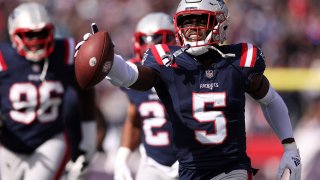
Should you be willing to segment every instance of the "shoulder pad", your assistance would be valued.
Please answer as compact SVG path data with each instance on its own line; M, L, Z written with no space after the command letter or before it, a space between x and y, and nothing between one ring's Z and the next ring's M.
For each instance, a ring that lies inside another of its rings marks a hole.
M2 71L6 71L7 69L7 65L3 56L2 52L0 50L0 73Z
M255 45L248 43L242 43L241 57L240 62L240 67L254 67L256 62L257 56L257 47Z
M163 58L170 54L170 51L167 45L165 44L159 44L151 46L151 50L153 55L155 59L159 65L164 65L163 59L165 59Z
M74 39L72 38L67 38L63 39L55 40L56 47L55 45L55 51L60 51L60 53L63 52L63 60L65 65L72 65L74 63L75 43Z
M156 44L158 45L154 45L150 48L153 55L156 61L159 65L162 65L169 66L169 65L166 64L171 64L170 66L172 67L176 67L176 65L174 62L172 65L173 57L173 56L168 46L169 45L163 44Z
M64 40L65 47L64 62L65 64L69 65L74 63L74 55L75 51L74 46L75 48L75 43L73 38L68 38Z

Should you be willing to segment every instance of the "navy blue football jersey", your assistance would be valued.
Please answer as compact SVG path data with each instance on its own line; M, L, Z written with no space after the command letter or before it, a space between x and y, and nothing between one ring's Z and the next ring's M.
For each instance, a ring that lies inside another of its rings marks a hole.
M154 88L150 90L144 92L138 91L132 89L128 89L122 88L127 94L130 101L132 103L136 106L139 114L142 126L142 141L144 146L146 150L146 154L153 159L159 163L166 166L170 166L177 161L172 143L172 126L164 106L157 95ZM131 63L140 64L140 62L133 59L131 59Z
M13 47L8 43L0 43L0 112L2 117L3 125L1 135L1 143L9 149L19 153L31 153L41 144L56 134L60 132L64 131L64 123L62 111L62 106L65 90L67 85L74 85L75 81L74 74L73 60L74 44L73 39L55 40L55 49L48 59L48 69L44 69L45 61L35 62L30 61L19 55ZM40 77L45 75L45 80Z
M236 164L242 164L241 168L251 169L250 159L246 153L246 143L245 120L244 114L245 110L245 93L249 83L253 76L264 73L265 67L264 57L261 50L255 46L245 43L241 44L227 45L218 47L222 52L235 54L235 57L227 58L222 58L218 51L211 50L206 54L207 58L213 58L215 63L212 66L206 67L201 64L196 56L192 56L182 51L178 52L181 47L176 46L156 45L147 51L143 59L143 65L150 67L161 74L159 80L155 86L159 97L165 106L171 120L172 119L174 143L180 166L189 169L200 169L220 170L230 168ZM170 54L175 56L173 64L169 67L164 66L161 57L170 57Z

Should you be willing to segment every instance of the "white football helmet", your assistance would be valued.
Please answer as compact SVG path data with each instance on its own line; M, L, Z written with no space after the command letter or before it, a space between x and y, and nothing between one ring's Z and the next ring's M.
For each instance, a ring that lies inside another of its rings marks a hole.
M47 57L52 53L53 49L53 35L54 27L48 14L44 6L33 2L28 3L24 3L16 7L13 11L8 18L8 29L10 37L13 47L15 47L20 55L26 57L26 59L33 61L39 61Z
M215 44L223 43L226 39L226 31L228 26L229 18L228 14L228 10L223 0L181 0L174 17L175 33L178 45L182 46L191 45L187 52L194 55L200 55L208 51L208 46ZM198 22L188 23L190 25L184 26L185 21L195 19L202 22ZM200 35L199 32L205 30L207 35L199 40ZM186 33L191 35L193 37L187 37L185 33L189 31L193 33Z
M151 45L158 44L167 44L171 45L175 44L174 26L173 24L172 17L169 15L161 12L157 12L155 13L150 13L143 17L138 23L136 27L136 31L135 31L133 40L134 44L134 51L136 55L137 58L141 59L143 55L143 54Z

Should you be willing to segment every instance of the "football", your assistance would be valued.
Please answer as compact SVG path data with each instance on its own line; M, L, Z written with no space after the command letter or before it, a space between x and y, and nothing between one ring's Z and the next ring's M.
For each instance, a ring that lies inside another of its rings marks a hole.
M88 40L84 42L78 50L77 54L75 58L75 73L77 82L82 89L88 89L93 87L105 78L105 77L109 72L111 68L113 63L114 53L114 46L108 32L104 31L100 31L92 35Z

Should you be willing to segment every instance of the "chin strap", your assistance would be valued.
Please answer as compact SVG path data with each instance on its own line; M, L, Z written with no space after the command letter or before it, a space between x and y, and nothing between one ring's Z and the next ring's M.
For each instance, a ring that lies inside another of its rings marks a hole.
M216 51L224 58L229 58L236 57L236 55L232 53L226 53L226 54L220 51L220 50L213 46L208 46L209 49L212 49Z

